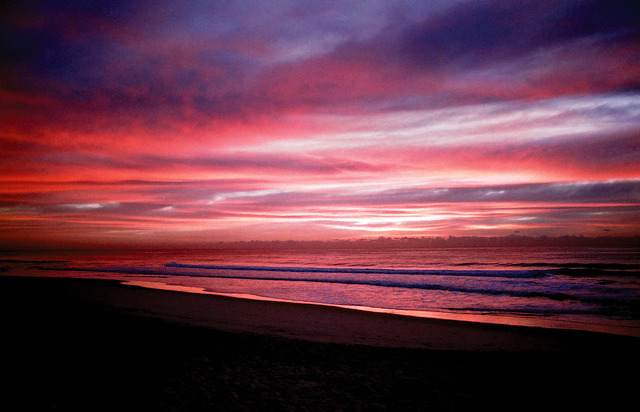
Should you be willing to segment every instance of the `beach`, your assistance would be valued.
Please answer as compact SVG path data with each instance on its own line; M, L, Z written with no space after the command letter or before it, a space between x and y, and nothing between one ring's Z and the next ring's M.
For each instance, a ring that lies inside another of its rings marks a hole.
M21 410L196 410L466 410L508 409L520 406L569 407L601 405L612 410L635 399L639 338L578 331L545 329L418 318L315 305L251 300L211 295L149 289L122 284L116 281L2 276L0 280L4 323L4 370L10 378L6 398L20 401Z

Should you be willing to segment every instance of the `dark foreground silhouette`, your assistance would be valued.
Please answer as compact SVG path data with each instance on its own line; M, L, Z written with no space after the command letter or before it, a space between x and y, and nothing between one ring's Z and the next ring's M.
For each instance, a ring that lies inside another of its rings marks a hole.
M597 344L573 342L576 350L496 352L432 350L307 341L268 334L227 331L157 318L143 313L135 314L95 302L76 285L84 281L63 279L33 279L0 277L0 297L4 321L3 346L3 372L10 382L5 384L5 403L17 402L18 410L323 410L511 410L515 408L604 407L615 410L635 399L638 339L605 338Z

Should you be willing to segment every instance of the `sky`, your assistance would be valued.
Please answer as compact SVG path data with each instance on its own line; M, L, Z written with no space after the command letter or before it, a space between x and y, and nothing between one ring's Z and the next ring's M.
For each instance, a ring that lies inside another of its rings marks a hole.
M197 244L222 241L355 239L372 237L545 235L640 236L640 2L611 0L410 1L406 0L326 1L9 1L0 13L0 245Z

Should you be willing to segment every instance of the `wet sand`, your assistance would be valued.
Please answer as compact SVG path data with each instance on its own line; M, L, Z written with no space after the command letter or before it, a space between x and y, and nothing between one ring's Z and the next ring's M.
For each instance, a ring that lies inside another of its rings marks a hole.
M51 278L0 277L1 304L4 322L3 359L5 373L11 377L6 399L18 400L26 410L34 408L41 410L366 410L500 410L535 406L555 409L559 407L601 406L613 409L635 399L639 339L612 335L414 318L311 305L258 301L138 288L109 281Z

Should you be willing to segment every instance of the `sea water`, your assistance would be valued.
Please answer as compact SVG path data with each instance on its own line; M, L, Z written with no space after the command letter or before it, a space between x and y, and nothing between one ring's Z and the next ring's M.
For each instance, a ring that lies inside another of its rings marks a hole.
M557 328L579 329L640 336L640 252L634 248L543 247L398 248L391 249L280 247L276 248L229 248L188 250L61 252L32 254L22 253L7 254L0 262L0 274L114 279L140 286L261 299L341 306L362 310L389 312L402 315Z

